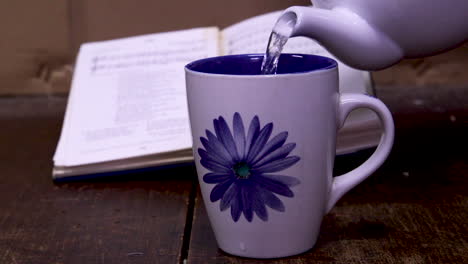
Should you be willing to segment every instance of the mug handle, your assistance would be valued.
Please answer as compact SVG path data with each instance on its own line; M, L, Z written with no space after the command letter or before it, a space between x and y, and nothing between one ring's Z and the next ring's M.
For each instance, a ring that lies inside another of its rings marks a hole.
M369 176L381 166L391 151L394 139L394 125L392 116L389 110L381 100L362 94L345 93L340 95L339 105L337 113L337 117L338 127L341 128L344 124L344 122L351 111L358 108L368 108L375 112L378 116L383 126L383 132L376 150L363 164L351 171L340 176L334 177L328 199L326 210L329 212L340 198L351 189L360 183Z

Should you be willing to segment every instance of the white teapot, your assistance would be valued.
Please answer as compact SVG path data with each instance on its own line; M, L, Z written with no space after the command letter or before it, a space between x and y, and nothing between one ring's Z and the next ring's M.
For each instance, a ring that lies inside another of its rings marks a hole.
M296 6L286 9L279 19L275 28L289 29L291 36L305 36L315 39L329 51L343 62L355 68L366 70L376 70L388 67L405 58L413 58L433 55L454 48L468 39L468 0L326 0L313 0L313 7L302 7Z

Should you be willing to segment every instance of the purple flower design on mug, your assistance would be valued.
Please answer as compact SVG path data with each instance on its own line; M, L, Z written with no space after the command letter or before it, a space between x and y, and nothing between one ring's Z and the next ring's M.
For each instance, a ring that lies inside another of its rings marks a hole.
M269 220L266 206L283 213L285 209L283 202L277 196L294 197L294 192L289 188L300 183L297 178L289 176L276 174L296 164L301 159L297 156L288 156L296 146L295 142L285 144L289 132L284 131L271 138L274 123L269 123L261 128L258 116L253 118L246 133L240 113L235 112L233 119L233 128L232 133L226 121L222 116L213 120L214 126L214 135L210 130L206 130L206 138L199 137L204 148L199 148L198 152L201 158L200 164L211 172L203 175L203 181L208 184L216 184L210 194L210 202L220 201L220 211L230 208L232 218L236 223L243 212L247 221L252 222L254 213L263 221Z

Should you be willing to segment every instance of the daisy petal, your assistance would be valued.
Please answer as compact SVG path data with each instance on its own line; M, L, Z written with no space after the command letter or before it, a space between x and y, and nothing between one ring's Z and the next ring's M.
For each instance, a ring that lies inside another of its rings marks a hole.
M206 135L207 133L208 140L202 137L200 139L205 149L208 153L213 153L213 154L218 156L222 159L229 163L232 163L232 158L223 145L216 137L214 134L207 130L206 131Z
M241 195L240 191L238 191L235 197L232 199L231 204L231 215L235 223L236 222L238 221L243 210L242 205Z
M288 136L288 132L285 131L280 133L274 137L269 141L267 143L260 153L259 153L257 157L253 162L254 163L258 162L258 161L271 152L272 152L281 147L285 142Z
M252 146L249 150L247 157L247 162L249 163L256 158L259 153L263 148L268 140L272 132L273 127L273 123L268 123L260 132L258 138L254 141Z
M218 120L214 119L214 126L216 134L225 147L228 152L235 161L239 161L239 156L237 152L236 146L232 135L230 130L225 120L221 115Z
M291 151L296 147L296 143L289 143L285 145L268 154L259 160L258 161L257 163L253 163L253 167L260 167L266 163L270 163L274 161L282 159L288 156Z
M198 149L198 154L200 155L201 159L209 160L223 166L228 168L231 167L229 162L223 159L216 155L212 152L208 152L201 148Z
M258 189L258 196L264 204L273 209L280 212L284 212L285 210L284 204L283 204L281 200L272 193L269 191L259 186L257 189Z
M230 173L230 169L217 163L210 160L202 159L201 158L200 163L201 165L207 169L214 172L223 173Z
M221 173L208 173L203 176L203 180L205 183L212 184L219 183L227 180L233 177L229 174Z
M258 189L260 188L255 187L254 188L252 191L254 191L254 193L252 203L252 208L255 213L261 220L266 221L268 220L268 214L266 209L265 204L263 200L258 194Z
M277 160L276 160L270 163L265 164L252 170L253 173L264 173L281 171L288 168L292 166L300 160L301 159L297 156L292 156Z
M250 190L250 186L245 184L245 185L242 186L240 191L241 195L241 199L243 208L243 212L245 217L248 222L251 222L253 218L253 213L252 206L251 201L252 203L252 193Z
M302 182L298 179L294 177L281 175L276 175L264 174L263 177L279 182L280 182L288 186L288 187L292 187L297 185L301 183Z
M225 193L230 186L233 182L233 181L234 180L230 179L216 185L212 190L210 194L210 200L211 202L215 202L222 198Z
M230 205L232 200L235 199L238 191L238 188L236 182L233 182L224 194L221 200L220 205L220 210L223 211L227 209Z
M255 116L252 120L250 124L249 129L247 135L246 142L246 146L244 154L244 157L246 157L249 152L250 148L254 141L255 142L260 130L260 124L258 116Z
M295 195L294 194L287 185L275 180L268 178L265 177L261 175L257 175L254 177L252 177L252 180L256 182L257 184L265 189L277 194L288 197L292 197Z
M234 115L233 122L233 133L235 144L237 147L237 152L239 155L242 160L245 150L246 139L245 136L245 131L242 119L239 113L237 111Z

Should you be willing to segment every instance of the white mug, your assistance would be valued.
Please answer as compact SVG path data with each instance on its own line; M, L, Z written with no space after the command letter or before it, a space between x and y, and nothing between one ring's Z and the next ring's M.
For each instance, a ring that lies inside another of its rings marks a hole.
M315 55L281 54L277 75L260 75L263 54L225 56L203 59L186 65L187 94L195 160L201 191L210 221L219 247L225 252L239 256L257 258L274 258L294 255L309 250L315 244L323 217L343 194L358 184L372 173L384 162L392 147L394 134L394 126L390 112L382 102L375 98L360 94L339 94L337 63L332 59ZM350 172L337 177L332 177L337 130L343 125L348 113L357 108L368 108L376 112L382 122L383 134L375 153L364 163Z

